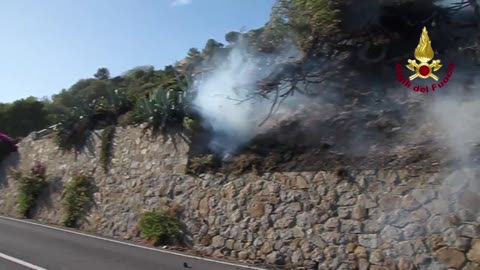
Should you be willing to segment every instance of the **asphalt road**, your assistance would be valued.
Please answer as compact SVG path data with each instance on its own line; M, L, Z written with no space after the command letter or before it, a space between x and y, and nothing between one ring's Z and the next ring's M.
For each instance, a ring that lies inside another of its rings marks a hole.
M26 267L16 263L12 262L8 260L2 259L0 259L0 270L31 270L31 268Z
M34 223L13 220L0 216L0 270L106 270L110 269L119 270L232 270L262 270L258 268L215 261L207 259L139 246L126 242L83 235L76 232ZM183 263L187 263L190 268L185 268Z

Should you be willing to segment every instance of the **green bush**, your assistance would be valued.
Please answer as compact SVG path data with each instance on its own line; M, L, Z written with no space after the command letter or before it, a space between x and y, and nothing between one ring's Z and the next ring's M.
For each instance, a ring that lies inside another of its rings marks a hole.
M28 217L29 211L35 207L37 200L39 196L44 190L47 186L46 175L46 170L44 165L37 163L31 170L29 174L25 176L21 172L17 172L13 175L18 184L17 189L18 193L17 197L18 207L18 214L22 217Z
M138 226L140 230L142 237L147 240L152 241L154 245L169 244L173 243L179 240L181 235L180 222L175 218L165 213L161 212L146 212L141 214Z
M305 53L322 45L318 41L334 37L338 32L341 21L340 18L339 9L343 1L335 0L277 0L272 10L271 18L266 27L263 36L277 44L282 43L277 39L286 36L288 32L293 32L294 40Z
M13 137L24 137L33 131L43 129L47 127L51 124L49 120L48 112L44 103L36 98L30 96L29 98L17 100L10 104L0 103L0 130Z
M189 161L187 169L188 173L195 174L207 172L211 172L215 169L216 163L215 156L211 154L208 155L192 157Z
M113 141L115 133L115 126L111 125L104 129L101 136L101 145L100 162L105 172L109 171L108 170L108 167L111 159L113 148Z
M62 203L65 208L66 215L63 221L64 226L71 227L77 226L78 221L83 218L87 211L93 201L93 196L94 188L93 181L90 177L83 175L75 175L67 185L62 195Z

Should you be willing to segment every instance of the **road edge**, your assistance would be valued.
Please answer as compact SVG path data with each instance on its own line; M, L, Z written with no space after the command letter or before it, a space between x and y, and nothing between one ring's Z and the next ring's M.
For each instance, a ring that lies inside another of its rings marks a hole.
M104 237L73 230L63 228L45 224L41 223L38 221L33 221L14 218L2 215L0 215L0 218L3 219L23 223L46 228L82 236L115 243L144 249L178 256L197 260L215 263L237 267L241 267L245 269L256 270L267 270L267 268L263 268L252 266L234 263L218 260L196 256L168 250L160 248L150 247L119 240L111 239Z

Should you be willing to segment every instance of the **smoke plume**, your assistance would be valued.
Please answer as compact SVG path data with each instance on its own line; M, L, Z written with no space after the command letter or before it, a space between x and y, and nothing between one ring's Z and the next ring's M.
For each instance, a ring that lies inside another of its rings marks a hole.
M471 165L472 152L480 141L480 96L473 88L465 91L465 85L452 83L448 86L449 95L438 95L433 97L434 99L429 106L427 110L428 119L432 121L436 130L438 142L448 148L453 159L459 160L462 165L466 166ZM469 78L471 85L478 85L480 78ZM459 72L455 76L459 77L462 82L469 81Z
M282 52L277 54L262 54L250 52L248 46L244 41L240 43L231 49L227 56L219 60L215 69L203 78L197 79L194 83L194 88L197 92L193 105L205 121L205 123L214 133L209 146L212 151L224 157L234 152L253 138L261 130L259 126L267 116L271 106L272 100L256 95L257 82L278 72L278 67L275 63L294 60L299 57L299 51L292 46L286 46Z

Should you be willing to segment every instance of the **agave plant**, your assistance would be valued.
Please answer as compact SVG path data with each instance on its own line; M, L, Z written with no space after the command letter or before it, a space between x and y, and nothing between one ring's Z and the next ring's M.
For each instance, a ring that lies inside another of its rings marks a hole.
M195 114L191 107L191 102L194 98L195 93L194 84L194 78L190 73L183 74L181 78L176 72L175 74L176 78L178 82L178 86L181 88L182 92L179 98L181 103L183 107L184 117L183 122L185 128L190 130L194 126L200 126L196 120Z
M128 111L132 108L132 105L130 101L127 96L126 91L123 89L114 89L116 90L112 90L108 91L108 95L104 98L104 102L105 106L108 110L113 112L117 115L123 114L124 113Z
M92 120L93 110L91 107L87 107L79 108L75 107L66 114L61 117L60 123L56 126L57 134L56 141L60 148L68 151L73 150L80 151L87 143L90 137L94 124Z
M161 130L165 129L168 125L175 124L181 124L184 113L184 105L181 91L167 90L160 89L155 91L148 97L146 97L139 100L136 107L136 112L137 120L146 122L155 130L161 129Z
M90 107L93 108L93 123L95 128L101 128L112 125L116 124L119 117L120 116L132 110L132 103L128 98L124 89L118 89L114 90L108 90L106 95L101 97L90 104Z
M176 79L178 83L178 85L182 90L183 92L187 93L192 89L193 85L193 77L192 75L188 73L184 74L182 78L176 73L175 72Z

